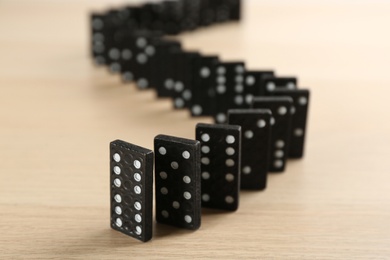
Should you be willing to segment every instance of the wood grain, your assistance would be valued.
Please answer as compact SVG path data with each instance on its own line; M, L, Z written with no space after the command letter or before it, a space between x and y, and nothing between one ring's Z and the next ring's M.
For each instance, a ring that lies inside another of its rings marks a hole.
M206 54L219 54L224 60L243 59L249 68L274 68L279 75L298 75L302 86L312 89L308 140L305 159L289 161L286 173L270 175L269 186L265 192L242 192L239 210L233 214L207 210L203 213L201 229L193 233L156 224L153 241L140 243L109 228L108 143L118 138L151 148L154 136L161 133L194 138L194 127L197 122L211 122L209 118L191 119L187 111L173 111L170 100L157 100L153 91L137 91L133 85L122 85L118 76L110 75L106 69L93 67L88 54L88 12L95 8L108 8L111 1L41 1L5 0L0 3L0 233L0 259L45 259L49 258L70 259L184 259L188 258L253 259L390 259L390 126L390 72L390 38L388 32L390 4L371 1L344 3L318 1L314 3L279 1L247 1L243 21L238 24L224 24L181 35L180 39L188 49L199 50Z

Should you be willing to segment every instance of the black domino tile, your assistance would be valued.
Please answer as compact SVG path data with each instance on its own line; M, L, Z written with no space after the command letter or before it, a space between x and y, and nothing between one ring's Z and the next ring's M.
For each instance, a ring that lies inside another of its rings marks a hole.
M118 61L118 57L115 52L119 47L123 39L122 28L126 18L122 9L112 9L107 12L104 21L105 48L104 53L104 58L110 72L113 73L117 73L121 72L120 62ZM111 57L115 57L114 59Z
M230 6L228 1L220 0L214 0L213 3L217 3L217 5L215 9L215 19L217 23L227 22L229 20L230 16Z
M115 73L122 73L123 69L124 57L126 58L127 52L122 50L126 49L129 44L127 40L128 36L127 34L123 33L125 31L120 30L116 33L114 39L116 40L111 41L111 44L107 45L105 56L106 63L108 67L110 72ZM124 48L123 46L125 41L126 44Z
M172 94L174 108L176 109L189 108L191 104L193 84L192 80L194 67L197 66L197 61L201 55L196 52L178 52L173 54L174 65L175 71L175 75L174 77L175 81Z
M105 64L105 59L103 55L102 55L104 51L105 47L104 23L104 14L92 13L90 17L91 35L91 54L96 64L99 65Z
M241 127L235 125L205 124L199 123L196 127L196 138L201 144L201 182L202 206L205 207L233 211L237 210L239 204L241 157Z
M173 54L181 50L181 43L174 41L162 41L156 45L156 61L155 70L157 71L156 76L156 86L155 86L157 93L158 98L166 97L171 97L175 83L175 79L174 78L175 74L173 58L172 59Z
M273 77L274 75L274 71L270 71L266 70L268 71L246 71L244 76L245 78L244 88L245 96L245 104L249 107L251 106L252 102L254 96L263 96L267 93L264 88L262 82L265 78Z
M201 202L200 197L201 193L200 180L200 145L199 141L169 136L163 135L159 135L154 138L155 160L155 176L156 218L157 222L182 228L194 230L200 228L201 218Z
M230 20L235 21L239 21L241 18L241 0L228 0L227 2L229 3L230 11L230 17L229 15Z
M150 39L148 52L151 57L149 60L149 69L147 77L149 81L149 85L157 91L157 87L159 83L160 77L160 67L159 69L160 63L159 58L161 55L157 52L161 51L158 47L165 42L162 38L158 37L154 37Z
M182 30L186 31L195 29L199 26L200 16L200 4L201 0L182 0L183 4L184 14L185 14L181 22L181 26Z
M185 14L183 12L183 5L182 1L164 1L162 2L163 8L163 18L164 22L163 31L168 34L171 35L176 35L180 33L181 31L181 21L183 18Z
M127 83L128 82L132 82L136 80L136 68L137 70L136 55L137 51L136 46L136 38L133 32L129 31L123 35L122 41L116 49L114 49L114 55L116 52L117 60L119 61L122 78L123 82Z
M286 166L286 162L288 155L290 139L290 131L291 127L292 117L291 111L292 111L293 102L292 98L288 97L255 97L253 100L253 108L257 108L268 109L272 111L272 116L270 120L272 125L270 157L269 164L269 171L274 172L283 172Z
M153 61L156 56L156 50L154 44L154 39L159 35L154 33L144 32L139 32L134 34L133 38L134 48L134 59L135 64L134 69L134 76L136 84L139 89L147 89L152 87L151 82L152 73L151 68Z
M192 86L191 113L192 116L210 116L214 115L215 111L215 84L216 66L218 63L218 56L202 56L197 60L198 64L194 66L192 76Z
M215 99L216 106L215 108L214 119L216 123L223 124L227 123L227 113L228 109L234 108L244 103L244 98L243 94L244 90L244 78L245 68L243 62L223 62L218 64L216 68L215 83L216 98Z
M113 229L135 238L144 242L149 241L152 237L152 214L153 192L153 153L151 150L141 147L120 140L116 140L110 143L110 193L111 217L110 224Z
M288 89L277 89L271 92L271 95L278 96L287 96L293 98L293 107L292 111L293 115L292 118L292 125L290 133L290 141L289 150L288 154L290 158L302 158L304 154L304 146L306 134L308 110L310 97L310 91L307 89L296 89L292 90Z
M267 109L233 109L228 111L229 124L240 125L242 128L242 139L241 168L241 189L264 190L267 185L267 176L269 165L271 134L270 117L271 119L271 111Z
M107 12L99 14L91 14L92 40L92 52L95 59L95 63L99 65L105 64L111 67L111 62L108 55L110 49L117 45L117 41L115 37L115 32L122 22L119 10L108 10Z
M161 3L146 3L141 6L139 14L139 25L141 28L152 29L154 25L154 22L159 15L159 12L161 8Z
M201 0L200 7L201 5L200 12L200 26L209 26L215 22L215 12L211 4L213 2L209 0Z
M273 75L273 71L245 71L243 76L236 76L237 85L235 87L236 95L234 100L234 104L231 105L230 108L243 109L247 109L251 107L253 98L255 96L261 96L265 94L265 91L262 91L262 83L261 85L263 79ZM240 90L242 91L236 92ZM242 89L243 86L243 90Z

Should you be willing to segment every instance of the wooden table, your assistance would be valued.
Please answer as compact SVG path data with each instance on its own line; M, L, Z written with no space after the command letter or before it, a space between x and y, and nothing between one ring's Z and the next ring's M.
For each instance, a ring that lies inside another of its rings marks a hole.
M284 1L247 1L242 22L215 26L179 36L186 48L208 54L218 54L224 60L242 59L250 69L274 68L278 75L298 75L301 86L310 88L312 93L306 155L304 159L289 161L286 173L269 175L269 187L263 192L242 192L239 211L233 213L206 211L202 217L202 226L198 231L192 232L155 224L153 241L142 243L109 229L109 142L118 138L151 148L154 136L161 133L194 139L194 127L197 122L211 122L210 118L192 119L187 111L173 111L170 100L157 100L153 91L137 91L134 85L123 85L118 75L110 75L105 68L94 67L89 56L87 14L90 10L110 7L110 1L45 1L3 0L0 4L0 236L0 259L30 258L129 259L175 258L268 259L390 259L390 72L389 4L366 0L341 4L318 1L314 4Z

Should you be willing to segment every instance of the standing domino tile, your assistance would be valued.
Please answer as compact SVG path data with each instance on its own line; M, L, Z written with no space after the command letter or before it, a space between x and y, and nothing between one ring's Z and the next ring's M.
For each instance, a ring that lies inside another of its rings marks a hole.
M230 20L236 20L236 21L240 20L241 14L241 0L232 0L228 2L230 6L230 14L229 16Z
M199 123L196 127L196 139L201 142L201 182L202 206L212 208L223 209L233 211L237 210L239 203L240 179L241 139L241 127L233 125L216 125Z
M252 102L254 96L264 96L266 93L265 89L263 89L263 86L262 82L265 78L274 76L274 72L272 71L246 71L244 77L244 83L245 103L248 107L249 108L251 106Z
M90 18L91 28L92 32L91 37L91 52L92 56L94 59L96 64L99 65L105 64L105 58L103 54L105 49L104 20L104 15L93 13Z
M99 14L92 14L91 18L92 36L92 45L93 55L95 59L95 64L100 65L104 64L109 65L108 57L107 54L107 50L111 47L109 46L115 45L115 41L113 37L112 31L115 27L113 21L117 16L117 12L113 10L106 11L107 12Z
M261 90L262 85L261 83L263 79L272 75L273 75L273 71L245 71L244 76L237 76L235 79L239 81L235 87L235 91L241 91L240 87L243 87L243 91L235 96L234 105L231 106L231 108L240 109L247 109L251 107L254 96L260 96L264 95L264 91Z
M200 9L200 4L201 0L182 0L184 7L183 6L185 16L184 16L181 24L184 31L185 30L192 30L198 28Z
M178 227L194 230L200 228L201 216L201 202L200 197L201 193L200 180L200 143L199 141L163 135L159 135L154 138L155 160L155 172L156 218L157 222L167 224Z
M243 94L244 90L244 76L245 68L243 62L224 62L217 65L216 70L215 84L216 96L215 100L216 104L215 113L214 118L216 123L223 124L227 123L227 113L228 109L237 107L244 103L244 98Z
M104 58L109 70L112 73L118 73L122 71L121 65L119 61L119 50L122 39L122 37L118 37L118 32L125 21L126 18L123 16L123 12L119 9L111 9L105 14L104 25L104 35L105 39L104 43L105 49L103 53Z
M290 158L299 158L303 157L304 151L304 144L306 132L307 118L310 92L306 89L297 89L293 90L285 89L277 89L269 94L276 96L290 96L293 100L293 107L292 111L293 116L292 121L292 127L290 133L290 139L289 152L288 154Z
M120 140L117 140L110 143L110 183L111 227L116 230L133 237L144 242L150 240L152 236L152 214L153 192L153 152L145 148L134 145Z
M242 128L242 135L241 174L241 189L249 189L262 190L266 188L267 182L267 175L269 166L271 131L270 121L271 115L271 111L267 109L234 109L228 111L229 124L240 125Z
M109 50L109 55L111 59L115 59L119 64L122 77L122 81L125 83L136 81L136 75L137 63L136 59L137 55L137 47L135 43L136 42L134 32L132 31L127 31L121 34L121 42L117 48L113 48Z
M292 107L292 98L288 97L255 97L253 101L253 108L258 108L267 109L271 110L272 114L270 121L272 127L271 150L269 169L272 172L280 172L284 171L286 163L287 155L289 150L290 134L291 125L292 117L291 111Z
M200 58L200 54L196 52L180 52L174 54L175 66L176 75L175 76L176 81L173 88L174 90L172 94L173 100L174 108L178 109L183 108L189 108L191 103L193 86L192 82L193 72L192 74L194 68L197 64L198 59Z
M163 19L165 20L165 25L164 23L163 29L167 34L176 35L180 33L181 31L181 21L185 14L183 12L183 3L180 1L164 1L162 2L164 11L164 15Z
M122 77L125 82L135 80L136 84L139 89L146 89L151 87L152 76L152 65L154 65L155 56L156 52L154 44L160 35L158 33L140 31L136 32L129 32L123 33L123 38L120 50L117 54L122 70ZM111 53L115 55L115 52Z
M157 61L156 62L155 72L158 79L156 87L158 97L171 97L174 90L175 82L175 77L174 79L175 74L173 57L174 53L180 52L181 48L181 44L179 42L171 41L163 41L158 45L156 47L157 54L156 57Z
M150 45L152 39L148 33L135 33L133 40L134 40L134 59L135 64L134 69L134 77L136 81L136 84L139 89L146 89L151 87L150 82L150 69L151 61L154 57L155 51L154 46Z
M215 108L215 91L214 87L215 83L215 73L216 75L215 67L218 62L218 56L201 56L194 67L192 80L192 87L193 85L192 93L191 116L210 116L214 114Z

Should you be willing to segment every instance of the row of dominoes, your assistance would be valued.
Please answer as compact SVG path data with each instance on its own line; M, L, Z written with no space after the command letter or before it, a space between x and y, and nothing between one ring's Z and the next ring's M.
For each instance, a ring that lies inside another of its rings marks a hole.
M155 136L154 145L154 158L151 150L118 140L111 142L110 148L111 224L112 228L143 241L149 241L152 236L153 171L153 165L155 161L155 181L156 221L162 223L189 229L198 229L201 222L201 206L206 207L234 211L238 209L240 189L262 190L266 188L268 171L285 165L284 155L287 145L286 140L276 140L273 146L270 138L273 131L273 117L270 109L254 109L234 109L228 111L228 124L207 124L199 123L196 127L196 140L187 139L163 135ZM291 100L285 98L275 103L272 99L268 100L270 105L285 102L287 107L279 106L278 111L286 109ZM283 111L283 115L289 114Z
M117 60L116 56L129 60L132 53L124 49L122 53L117 53L118 48L122 47L123 42L129 42L130 34L134 33L140 37L142 36L141 30L149 35L158 37L164 35L174 35L184 31L192 30L216 23L239 20L240 18L241 1L239 0L173 0L167 1L149 3L139 6L127 6L115 9L111 9L103 13L92 13L91 17L92 39L92 53L97 64L109 64L113 60ZM150 48L144 49L144 53L150 57L154 49ZM146 42L138 41L138 46L141 48L146 47ZM119 67L113 63L115 65L111 69L116 71Z
M161 38L170 30L156 31L150 24L158 24L162 25L171 24L174 19L186 19L190 17L198 17L196 25L200 26L208 24L201 19L199 13L221 13L224 9L228 15L219 21L232 20L239 18L240 2L236 1L196 1L201 8L191 8L193 2L185 1L167 1L159 3L147 4L140 7L128 7L115 10L111 10L104 14L92 14L91 18L92 32L92 54L97 64L106 64L112 72L121 74L124 81L129 82L135 81L139 89L155 88L158 97L172 97L175 109L189 108L192 116L212 116L217 123L226 123L226 114L228 109L235 108L249 108L255 96L273 95L278 96L289 96L293 98L294 108L299 104L296 99L308 98L308 90L297 90L297 77L276 77L273 71L246 70L243 62L223 62L216 56L204 56L197 52L189 52L182 49L180 42ZM305 129L304 120L293 120L292 126L296 135L301 136L300 140L304 140ZM290 156L299 157L303 156L297 151ZM173 15L173 10L180 10L180 15ZM148 17L149 23L144 22L140 17ZM297 109L298 113L305 114L301 109ZM151 10L161 10L157 14ZM298 147L303 145L297 141Z
M153 157L153 151L119 140L113 141L110 145L110 175L111 197L111 224L112 228L143 241L151 240L152 234L153 178L153 164L155 159L155 198L156 218L157 222L194 230L200 228L201 216L201 206L229 210L234 210L238 209L240 187L241 127L236 125L216 125L198 124L196 131L197 140L193 140L163 135L155 136L155 157ZM255 182L267 176L260 176L265 171L258 172L254 168L251 177Z
M92 34L92 53L96 64L106 64L112 72L121 74L124 81L135 81L139 89L155 88L158 97L172 97L175 109L188 108L193 116L212 116L219 125L198 124L196 131L196 141L159 135L155 140L156 218L159 222L192 229L198 228L200 224L200 202L203 206L231 210L237 210L240 188L261 190L266 188L267 172L284 172L287 158L299 158L303 156L309 98L309 90L297 88L297 79L293 77L276 77L273 71L260 71L246 70L243 62L221 62L217 56L204 56L197 52L189 52L182 49L180 42L163 39L163 34L173 34L218 22L239 19L240 1L232 0L207 1L203 0L181 0L148 4L138 7L127 7L91 16ZM152 237L153 151L118 140L111 143L111 167L110 171L111 199L111 227L145 242Z
M99 31L103 30L107 34L104 36L110 36L109 40L115 41L118 34L119 30L134 30L157 31L161 32L162 34L175 35L184 31L188 31L218 23L229 21L236 21L240 19L241 0L170 0L166 1L156 1L137 6L125 6L121 8L111 9L104 13L92 13L93 25L93 29Z

